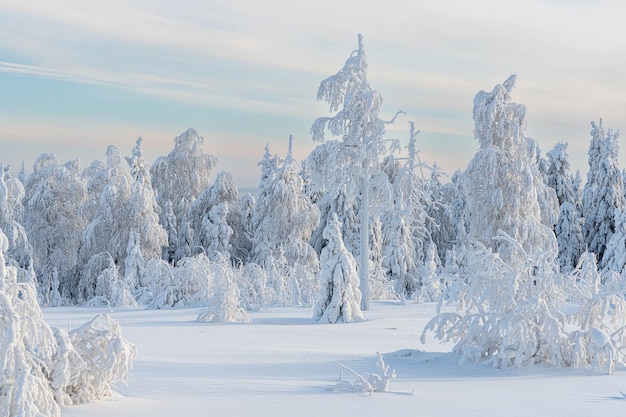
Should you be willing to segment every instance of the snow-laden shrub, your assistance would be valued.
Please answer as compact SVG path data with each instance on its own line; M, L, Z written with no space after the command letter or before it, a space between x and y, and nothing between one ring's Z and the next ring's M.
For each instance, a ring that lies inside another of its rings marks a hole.
M622 276L613 271L607 271L603 274L604 284L602 285L595 258L593 253L585 252L573 274L579 281L577 285L581 299L580 307L573 319L579 328L570 333L570 357L571 367L590 366L598 373L612 373L616 363L624 361L623 351L626 343L624 323L623 319L626 315L625 283Z
M201 254L193 257L188 257L180 260L175 267L162 260L152 260L147 263L145 276L143 282L145 290L140 297L150 308L157 309L167 307L182 306L205 302L211 297L213 289L213 274L211 270L211 261L205 256Z
M61 330L50 327L43 319L42 312L38 304L36 291L32 282L23 283L17 282L17 268L5 264L4 254L8 246L6 237L0 230L0 353L0 415L4 417L60 417L60 405L70 405L111 395L111 385L118 380L125 381L135 354L135 347L122 338L120 326L107 316L103 319L97 318L67 335Z
M623 280L615 274L601 287L594 254L585 253L575 270L569 275L558 273L555 261L549 254L539 252L531 257L511 238L501 234L501 238L516 247L517 255L512 265L504 262L499 255L479 246L466 254L467 264L454 277L440 298L437 315L428 323L422 335L422 341L427 331L432 331L439 340L456 342L453 352L461 356L461 362L485 363L497 367L517 367L539 363L548 363L554 366L589 367L599 373L611 373L617 363L622 362L625 344L623 319L626 315L626 302ZM565 314L565 302L574 299L580 304L578 310ZM457 304L456 311L443 311L443 301Z
M562 311L564 297L562 287L554 283L555 272L548 254L538 252L530 256L514 240L502 233L499 238L514 247L508 253L517 253L514 264L505 263L500 256L478 244L472 254L467 257L469 263L444 292L440 299L436 316L428 323L422 335L423 341L426 332L433 331L439 340L456 342L453 352L461 356L461 362L485 362L497 367L530 365L540 362L547 362L557 366L564 366L568 360L562 356L567 343L566 318ZM456 312L446 312L441 308L444 300L458 303Z
M110 254L107 252L101 252L92 256L89 260L80 279L78 286L78 299L84 302L89 306L118 306L131 307L137 304L131 292L131 289L128 284L120 274L118 268Z
M98 315L92 320L73 330L69 334L72 348L67 351L68 357L76 359L75 352L85 364L78 363L75 369L71 369L76 362L70 362L70 377L64 389L65 393L71 398L74 404L101 399L110 396L113 383L120 381L126 383L136 352L136 348L123 338L120 325L108 315Z
M209 299L207 309L198 316L197 321L202 322L238 322L249 323L250 319L244 309L239 306L239 290L236 283L235 270L228 263L214 263L211 265L214 276L214 291L213 296Z

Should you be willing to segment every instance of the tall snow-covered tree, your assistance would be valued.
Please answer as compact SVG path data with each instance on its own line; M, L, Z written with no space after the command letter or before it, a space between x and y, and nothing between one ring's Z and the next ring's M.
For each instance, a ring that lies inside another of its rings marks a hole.
M150 168L153 188L155 190L157 202L160 207L165 207L167 201L171 201L177 232L183 226L189 205L196 199L198 195L210 185L210 175L218 160L214 156L204 153L202 147L205 140L194 129L190 128L176 137L174 149L166 156L159 157ZM170 235L174 234L174 230L165 230ZM164 220L161 216L161 223L164 224Z
M98 178L98 183L103 183L102 192L99 198L99 204L94 207L94 217L87 226L84 233L79 253L79 260L72 289L72 294L74 301L90 301L81 296L94 294L95 288L88 288L79 295L76 291L88 283L86 282L80 283L84 277L85 270L89 265L91 257L106 253L111 257L113 263L123 271L129 238L130 228L128 221L128 208L133 180L131 176L129 167L122 158L118 148L111 144L107 149L107 164L91 178ZM94 280L88 280L90 284L94 284Z
M159 216L160 208L157 203L154 191L152 187L150 174L147 163L143 155L141 144L142 140L139 138L132 152L132 156L127 159L130 169L130 173L133 180L127 205L126 223L128 228L138 234L138 247L144 260L162 257L163 248L168 247L168 236L166 231L159 222ZM132 240L129 235L127 242Z
M361 296L354 257L346 250L341 237L341 225L336 215L332 214L325 230L324 236L328 243L322 251L320 262L320 290L317 302L314 309L313 317L315 321L330 323L359 321L364 320L360 301Z
M514 74L503 83L496 85L491 92L480 91L474 98L473 116L475 125L474 134L481 145L464 174L465 179L466 201L465 214L468 226L468 239L477 241L499 253L506 260L511 258L513 247L497 238L500 230L521 244L526 254L539 250L557 252L556 240L552 229L557 220L558 203L554 191L545 185L538 168L534 141L524 136L526 125L526 106L511 101L511 94L517 78Z
M20 181L12 177L9 173L9 167L5 167L0 164L0 228L8 239L7 262L17 268L18 280L22 282L34 280L33 261L33 250L31 245L28 240L27 234L23 226L23 218L24 212L23 201L25 194L24 187Z
M587 250L596 254L600 269L604 267L605 260L603 258L607 243L616 229L616 218L618 213L626 208L626 201L623 194L624 186L623 179L618 164L618 141L619 133L611 130L605 131L601 121L597 124L592 121L591 140L588 155L589 169L585 186L583 192L583 213L584 220L583 233Z
M53 154L41 154L34 163L33 170L26 185L24 225L33 248L35 273L37 277L39 296L43 305L54 305L62 299L52 300L51 295L56 292L68 298L72 281L72 276L78 261L78 253L83 233L86 227L86 221L81 208L87 197L86 184L81 175L76 160L62 165Z
M330 112L337 112L333 117L319 117L313 124L311 130L315 141L324 142L326 128L334 137L341 137L342 145L339 149L343 159L348 162L344 177L349 183L349 189L357 192L360 200L359 217L360 242L359 247L359 275L361 280L362 306L364 310L368 310L370 297L369 290L370 271L369 266L370 234L370 181L374 170L378 169L382 157L387 151L387 145L384 139L385 123L379 116L381 110L382 98L378 91L372 89L367 80L367 64L365 51L363 47L363 36L358 34L358 49L352 52L340 71L321 82L317 95L318 99L328 102Z
M119 272L124 273L128 247L131 240L131 233L136 233L139 240L139 246L144 260L162 257L163 247L167 246L167 234L159 223L158 213L159 209L150 182L150 178L141 148L141 140L138 140L133 151L133 156L127 159L130 165L123 160L118 147L112 146L107 147L107 163L98 170L94 170L91 183L97 183L102 190L98 203L92 209L94 216L86 228L81 244L76 280L80 281L85 267L89 264L90 258L105 252L109 254ZM138 288L128 289L134 293ZM76 281L75 289L79 287ZM140 279L132 281L138 283Z
M549 162L547 173L548 185L555 190L559 204L559 217L554 229L557 240L559 253L558 257L561 271L565 273L572 271L575 267L584 249L584 241L582 233L583 220L576 206L576 198L571 179L569 157L567 153L567 144L559 143L547 154Z
M287 289L290 304L302 302L300 288L310 288L318 270L317 254L309 243L313 230L318 226L320 213L316 206L304 195L304 183L297 171L297 164L290 154L284 161L277 163L271 173L267 170L270 160L266 155L260 164L263 168L259 192L252 221L254 229L251 260L269 270L273 262L283 256L287 264L286 277L270 276L271 280L287 281L285 282L269 282L270 286ZM299 271L298 277L293 276L296 267Z

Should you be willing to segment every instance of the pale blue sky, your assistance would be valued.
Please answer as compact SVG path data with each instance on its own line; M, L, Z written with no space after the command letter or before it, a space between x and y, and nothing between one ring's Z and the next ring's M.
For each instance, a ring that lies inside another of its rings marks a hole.
M544 153L559 141L568 141L573 165L585 173L590 122L603 116L605 127L626 129L626 39L622 31L626 10L621 1L534 1L388 0L384 2L343 0L285 1L182 0L178 1L0 0L0 162L11 164L16 174L23 159L29 169L36 157L45 151L57 154L63 161L76 156L84 168L94 159L103 160L107 144L115 144L127 155L140 134L149 161L170 151L175 136L192 126L206 139L205 150L219 158L219 168L232 171L241 187L256 187L260 173L256 165L268 141L273 152L285 155L289 135L294 134L296 158L302 159L315 147L308 131L315 118L328 114L326 104L315 101L318 82L337 71L356 45L357 33L364 33L371 85L383 94L385 118L402 109L408 113L388 129L389 136L407 140L409 119L421 130L418 143L422 158L451 172L466 166L478 146L472 135L472 100L477 90L488 90L514 73L519 74L514 100L529 106L527 135L536 139ZM626 167L626 150L622 150L621 166Z

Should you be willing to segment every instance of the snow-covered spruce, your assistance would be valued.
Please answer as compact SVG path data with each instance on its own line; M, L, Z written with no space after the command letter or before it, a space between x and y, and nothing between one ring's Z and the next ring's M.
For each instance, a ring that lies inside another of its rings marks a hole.
M601 118L598 124L592 122L591 139L588 155L589 169L583 195L583 210L584 224L583 231L587 250L596 254L601 269L608 263L612 262L608 256L605 261L604 256L607 244L616 229L617 213L626 209L626 201L624 197L624 187L623 178L618 166L618 143L619 133L611 130L605 131Z
M252 262L262 266L268 273L268 281L269 289L275 297L273 304L280 305L311 305L318 290L316 277L319 270L318 256L310 243L312 233L320 221L320 213L316 205L311 202L304 193L304 183L297 171L298 165L290 154L283 162L275 157L270 159L268 147L264 159L258 164L262 166L262 174L253 222L253 247L251 255Z
M555 190L559 204L559 217L554 229L557 240L559 254L558 255L561 272L569 273L576 265L584 249L584 240L582 229L584 220L577 208L576 203L577 199L569 170L570 166L567 150L567 144L560 143L547 153L549 164L547 175L548 185Z
M324 231L324 237L328 242L322 251L320 262L320 290L318 300L314 310L313 319L322 323L330 323L360 321L365 320L360 307L361 295L359 288L359 280L356 270L354 258L346 249L343 243L341 235L341 224L337 219L337 215L333 214Z

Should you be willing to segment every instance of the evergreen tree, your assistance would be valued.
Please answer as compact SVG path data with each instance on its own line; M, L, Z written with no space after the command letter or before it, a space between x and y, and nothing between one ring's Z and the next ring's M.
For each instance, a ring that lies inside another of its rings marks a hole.
M591 134L592 138L588 154L589 169L583 193L583 214L584 220L583 233L587 250L596 254L601 269L605 266L604 254L608 242L616 229L617 214L626 208L626 201L623 194L624 184L618 164L618 141L619 133L611 130L605 131L601 119L598 124L592 122Z
M583 220L576 207L576 196L571 180L569 157L567 153L567 144L559 143L547 154L549 161L549 166L547 172L547 177L548 185L554 189L560 206L559 217L554 229L556 235L559 253L558 257L561 271L567 273L574 269L584 249L584 241L582 233Z
M229 212L229 218L228 222L233 232L230 240L231 246L231 259L234 265L240 265L248 263L252 251L253 237L253 217L255 210L256 202L253 196L249 193L240 194L240 196L234 205L234 209Z
M137 234L136 238L128 235L128 245L137 238L139 239L137 243L142 259L148 260L162 257L163 249L168 247L168 236L166 231L159 222L159 216L160 208L157 204L155 194L151 182L151 178L147 163L144 158L141 143L141 136L137 141L130 158L126 158L129 164L131 177L134 181L131 186L130 195L127 205L126 227ZM134 291L138 288L130 287Z
M254 231L251 260L269 270L276 267L276 261L283 256L287 265L282 276L270 275L270 279L284 282L269 282L270 286L277 288L285 288L289 294L289 304L301 304L302 288L310 289L318 270L318 259L313 247L309 244L312 234L319 222L320 213L317 208L305 195L303 181L297 171L297 164L290 155L277 166L272 167L275 160L268 158L268 149L260 164L263 168L255 212L253 218ZM296 278L293 273L297 267L299 273Z
M354 257L346 250L341 237L341 225L334 213L325 228L324 237L329 242L322 251L320 259L320 290L313 316L315 321L331 323L359 321L364 320L361 308L361 294L359 288L358 278Z
M616 229L608 241L601 263L605 271L612 271L624 276L626 264L626 211L621 211L617 213L615 224L616 222Z

